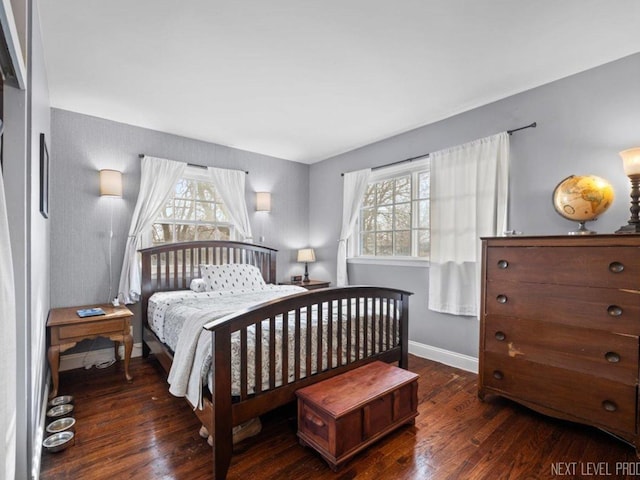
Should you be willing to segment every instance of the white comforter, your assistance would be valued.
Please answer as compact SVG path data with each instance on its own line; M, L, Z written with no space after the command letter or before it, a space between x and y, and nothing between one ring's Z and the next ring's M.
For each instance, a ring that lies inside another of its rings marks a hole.
M174 351L174 359L169 375L170 391L174 396L186 397L196 408L201 408L203 378L206 379L211 363L211 334L202 328L206 323L231 313L239 311L254 305L285 296L306 291L305 289L295 286L279 286L269 285L262 289L249 291L226 291L213 297L204 293L186 292L186 296L175 295L172 299L164 300L164 316L172 315L182 317L182 325Z
M156 306L161 305L162 315L158 316L154 330L168 339L177 338L174 345L168 343L174 351L174 360L169 375L170 391L173 395L187 398L194 407L202 409L202 387L208 381L211 390L211 333L203 329L204 324L223 316L269 300L306 291L298 286L270 286L259 290L236 292L227 291L214 297L192 292L185 295L170 295L177 292L165 292L155 299ZM352 358L365 356L378 350L378 342L387 343L386 331L376 330L374 339L371 322L375 321L372 315L367 315L369 352L363 352L364 339L362 330L356 334L356 322L352 322L351 335L354 340L360 334L360 352L356 353L354 341L350 352L346 352L347 336L346 328L342 328L342 358L337 360L337 351L330 353L334 366L348 355ZM288 350L289 380L294 379L294 337L306 338L307 332L306 312L303 308L300 332L295 332L295 316L291 312L286 320L288 324ZM247 327L247 393L252 394L256 383L255 360L255 327ZM235 359L240 359L240 333L235 331L232 335L231 352L232 360L231 371L232 395L240 395L240 364ZM318 313L316 305L310 311L311 327L311 374L326 367L328 362L327 353L323 354L320 365L316 365ZM269 390L269 321L263 321L262 326L262 373L262 390ZM275 386L282 385L282 365L283 319L280 315L276 319ZM336 325L338 308L334 301L333 318L329 318L327 303L322 306L322 345L327 344L328 322L333 323L333 345L337 344L338 329ZM300 377L306 377L306 341L300 342ZM346 304L343 304L342 314L344 321L347 311ZM360 298L360 311L364 312L364 300ZM367 299L368 309L371 313L371 299ZM356 312L355 304L352 303L352 315ZM384 310L378 305L378 314ZM158 332L160 324L164 329ZM181 331L173 331L179 327Z

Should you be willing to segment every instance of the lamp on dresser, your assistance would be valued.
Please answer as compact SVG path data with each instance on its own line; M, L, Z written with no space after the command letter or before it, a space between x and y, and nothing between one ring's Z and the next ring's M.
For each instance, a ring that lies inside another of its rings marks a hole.
M297 255L297 262L305 263L305 272L303 282L308 283L309 282L308 267L308 262L316 262L315 251L311 248L304 249L299 249Z
M640 209L640 147L636 147L619 152L622 158L625 174L629 177L631 184L631 205L630 209L631 215L627 225L620 227L615 233L619 234L632 233L640 233L640 216L639 218Z

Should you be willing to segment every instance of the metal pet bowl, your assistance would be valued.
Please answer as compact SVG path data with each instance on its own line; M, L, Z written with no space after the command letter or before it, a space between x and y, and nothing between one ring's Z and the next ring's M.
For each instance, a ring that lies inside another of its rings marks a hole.
M62 396L57 396L52 399L48 402L48 406L51 407L64 404L72 404L74 401L74 397L70 395L64 395Z
M48 410L46 415L50 418L55 418L64 416L70 413L74 408L73 404L62 404L53 407Z
M46 431L51 434L59 433L64 431L68 431L75 432L74 426L76 422L73 417L65 417L53 421L46 427Z
M74 443L74 432L68 431L63 431L50 436L46 438L43 442L43 446L47 451L52 453L61 451L65 449Z

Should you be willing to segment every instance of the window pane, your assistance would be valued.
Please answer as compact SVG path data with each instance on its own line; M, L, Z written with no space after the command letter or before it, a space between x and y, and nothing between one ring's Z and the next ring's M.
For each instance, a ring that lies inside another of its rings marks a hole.
M393 254L392 241L392 232L382 232L376 234L376 255L380 255L389 256Z
M216 203L215 216L215 221L223 223L227 223L231 222L230 217L228 213L228 211L225 205L220 203Z
M409 202L411 201L411 176L406 176L396 180L396 187L395 198L394 200L396 203Z
M177 181L175 188L175 198L190 199L194 198L194 189L195 191L194 181L187 179L181 179Z
M176 241L179 242L192 241L196 239L195 235L196 233L196 228L194 225L176 224L175 229L176 227Z
M172 225L168 224L161 224L157 223L152 225L152 244L159 244L171 242L173 241L172 229Z
M196 211L195 217L198 221L215 222L216 218L215 216L216 212L216 208L214 203L208 202L194 202Z
M358 226L359 230L360 255L401 256L419 256L428 258L429 246L429 214L430 174L427 166L422 164L401 175L373 182L367 185L361 207Z
M375 209L372 208L362 209L361 220L361 230L366 232L375 231L375 219L376 221Z
M210 201L217 201L217 197L215 189L213 184L206 182L197 182L197 198L201 200Z
M395 224L394 226L395 230L409 230L411 227L411 212L410 203L395 205Z
M195 202L183 200L176 199L174 203L174 220L195 220Z
M229 228L218 228L212 225L201 225L196 228L198 240L229 240Z
M417 202L418 206L418 228L429 228L429 200L422 200Z
M361 255L375 255L375 234L369 233L365 233L361 235Z
M363 204L364 207L368 207L375 206L376 185L375 183L373 184L368 185L364 195Z
M423 199L425 198L429 198L430 194L430 177L429 172L423 172L418 175L419 193L419 198Z
M411 255L411 233L408 229L407 231L398 231L394 233L395 238L394 245L394 255L409 256Z
M429 230L420 230L418 233L418 257L429 257L430 234Z
M376 217L376 230L392 230L393 226L393 207L389 206L387 207L378 207Z
M376 192L377 194L377 205L387 205L393 203L394 191L394 179L390 180L384 181L378 183Z

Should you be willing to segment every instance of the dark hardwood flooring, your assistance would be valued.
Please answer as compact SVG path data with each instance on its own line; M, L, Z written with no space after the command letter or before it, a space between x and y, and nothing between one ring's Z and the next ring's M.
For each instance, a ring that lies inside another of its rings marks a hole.
M412 356L409 369L420 374L419 391L419 415L414 426L403 427L358 455L339 472L334 474L315 452L297 444L294 406L283 408L264 416L261 434L238 445L228 475L229 479L257 480L262 479L469 479L636 478L640 475L640 464L632 447L596 429L545 417L498 396L481 403L476 394L476 375ZM60 374L60 393L75 396L76 437L74 445L59 453L43 453L40 479L45 480L68 479L189 479L211 478L211 448L198 435L199 423L183 399L174 398L168 392L164 373L154 360L132 359L133 384L125 384L121 367L116 365L103 370L76 370ZM620 474L625 467L627 475Z

